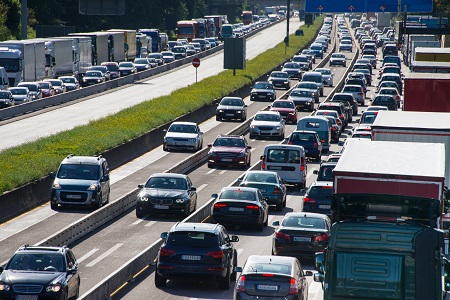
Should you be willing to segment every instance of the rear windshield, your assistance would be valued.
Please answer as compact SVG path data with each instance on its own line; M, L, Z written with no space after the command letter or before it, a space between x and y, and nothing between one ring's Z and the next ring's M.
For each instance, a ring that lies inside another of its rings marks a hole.
M269 149L268 153L267 154L267 162L284 163L300 163L300 159L301 155L299 150L283 149Z
M326 225L324 220L320 218L316 218L300 216L290 216L285 218L282 222L282 226L284 226L302 228L326 229Z
M312 133L301 133L295 132L291 134L290 141L293 141L316 142L316 138L314 134Z
M286 265L270 263L261 263L256 262L252 263L247 263L244 268L243 273L274 273L290 275L291 273L291 267L290 265Z
M250 191L245 191L238 189L234 190L226 190L221 193L219 199L225 199L242 200L256 201L255 193Z
M333 179L333 170L335 166L334 165L332 166L321 166L318 173L317 181L332 181Z
M218 236L212 233L204 232L173 232L168 235L166 242L168 246L181 246L185 247L206 248L212 248L218 245Z
M332 194L332 190L333 190L331 186L312 186L308 192L307 193L309 198L315 199L313 198L322 199L330 199L331 201ZM339 159L338 157L336 161Z

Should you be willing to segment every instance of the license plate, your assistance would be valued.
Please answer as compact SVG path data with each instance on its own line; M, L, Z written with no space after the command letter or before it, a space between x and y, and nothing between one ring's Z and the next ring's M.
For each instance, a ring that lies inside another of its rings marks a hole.
M19 300L38 300L38 296L36 295L19 295L14 299Z
M154 207L156 209L167 209L165 210L169 209L169 206L161 205L160 205L155 204Z
M244 208L238 207L229 207L229 211L239 212L243 212L244 210Z
M331 205L319 205L319 208L322 209L331 209Z
M311 240L311 238L307 237L295 237L294 236L293 241L298 242L310 242Z
M201 260L201 256L193 255L182 255L182 260L193 260L197 261Z
M81 195L72 195L68 194L70 195L66 195L66 198L71 199L81 199Z
M257 285L257 289L259 290L272 291L276 291L278 290L278 286L274 285Z
M303 104L299 104L298 106L297 104L297 107L302 108L305 106Z
M234 114L226 114L226 116L234 116Z
M271 166L270 169L273 170L280 170L283 168L279 166Z
M233 160L228 158L223 158L222 161L225 162L230 162Z
M258 95L259 98L265 98L267 96L263 95Z

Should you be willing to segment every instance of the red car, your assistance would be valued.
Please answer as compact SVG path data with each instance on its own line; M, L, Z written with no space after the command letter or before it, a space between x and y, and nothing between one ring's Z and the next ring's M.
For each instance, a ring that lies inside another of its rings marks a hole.
M230 135L219 135L216 139L213 144L207 144L210 149L208 153L208 167L212 168L216 166L234 166L246 168L250 167L251 161L251 146L248 145L247 141L244 136Z
M286 123L297 124L298 118L298 112L297 108L295 104L292 100L281 100L281 99L273 102L270 108L270 111L275 111L279 112L282 117L282 118L286 120Z
M43 98L47 97L54 96L55 92L55 91L51 83L49 82L38 82L40 88L42 92L42 96Z

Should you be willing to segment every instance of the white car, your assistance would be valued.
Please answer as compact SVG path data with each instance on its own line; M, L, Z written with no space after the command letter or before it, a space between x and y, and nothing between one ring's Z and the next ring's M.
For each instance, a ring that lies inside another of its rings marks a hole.
M341 53L333 53L330 58L330 59L329 63L330 67L334 65L340 65L344 67L346 67L346 58L345 54Z
M163 151L178 150L184 150L197 151L203 148L203 132L201 132L199 127L196 123L192 122L173 122L170 126L166 131L163 144Z
M322 78L325 84L331 87L333 86L333 81L334 75L331 71L330 69L326 68L316 68L315 72L316 71L319 72L322 74Z
M254 117L250 125L250 139L254 139L257 137L268 137L266 138L275 137L280 139L280 140L284 139L285 135L285 122L281 116L279 112L273 111L259 111Z

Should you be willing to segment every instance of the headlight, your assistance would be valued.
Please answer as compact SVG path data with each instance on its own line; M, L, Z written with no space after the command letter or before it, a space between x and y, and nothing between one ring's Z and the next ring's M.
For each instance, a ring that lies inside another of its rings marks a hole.
M56 285L51 285L46 288L46 291L49 292L59 292L61 289L61 285L59 284L54 284Z
M92 183L88 189L89 190L94 190L92 191L98 190L99 186L99 184L97 183L93 183L93 185Z
M178 204L183 204L184 202L188 202L189 200L189 198L185 197L187 198L184 198L176 199L175 203L176 202Z
M281 129L281 126L276 126L275 129L277 130Z
M61 189L61 187L59 183L54 183L52 188L54 189L58 189L56 190Z
M101 79L97 79L97 82L101 82L102 80Z
M149 201L149 198L145 195L138 195L138 201L142 201L145 202Z
M241 110L243 111L236 111L236 113L243 113L245 111Z
M10 290L10 286L9 285L2 282L0 282L0 291L8 291Z

